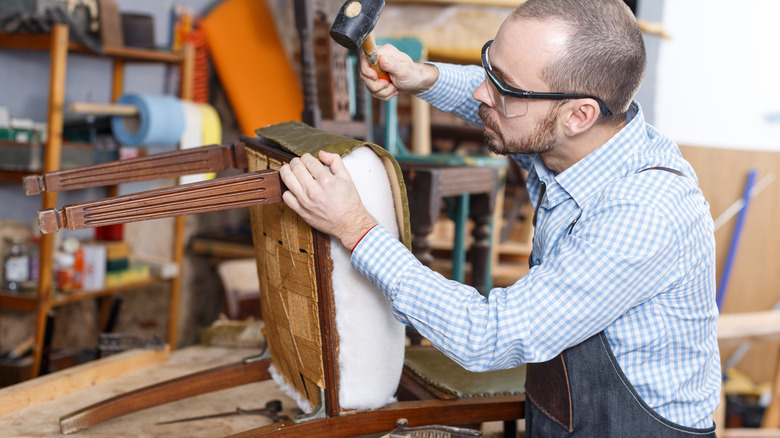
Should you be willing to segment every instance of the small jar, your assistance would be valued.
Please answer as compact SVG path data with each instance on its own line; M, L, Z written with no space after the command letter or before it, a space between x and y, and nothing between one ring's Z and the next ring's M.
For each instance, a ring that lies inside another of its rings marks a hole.
M74 266L75 262L75 258L73 254L67 253L57 253L55 260L55 277L57 290L63 293L68 293L73 292L75 279L76 275Z
M18 237L4 238L5 249L3 259L3 274L2 289L8 291L20 293L24 284L30 280L30 256L28 252L28 248L24 240Z

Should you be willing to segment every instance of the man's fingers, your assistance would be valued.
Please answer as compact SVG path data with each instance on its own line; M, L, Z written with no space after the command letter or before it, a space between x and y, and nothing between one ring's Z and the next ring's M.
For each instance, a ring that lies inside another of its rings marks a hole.
M320 149L319 153L319 157L321 162L330 167L330 170L333 175L351 180L349 173L343 163L343 161L339 155L334 153L330 153Z
M299 202L297 198L292 191L287 191L282 194L282 198L285 204L301 216L302 211L302 207Z
M302 193L302 187L297 177L293 172L291 168L290 164L285 164L280 168L279 173L282 180L287 187L290 192L296 196Z
M375 97L382 100L388 100L398 94L398 91L394 84L384 79L379 79L378 74L370 65L364 55L361 55L360 65L361 65L360 75L370 93Z
M290 161L289 165L292 172L299 182L301 187L305 189L308 186L313 182L314 178L310 171L305 163L302 158L294 158Z
M361 76L366 79L373 81L377 81L379 79L378 74L371 66L367 59L366 55L361 52L360 56Z
M310 154L306 153L301 157L301 161L305 164L307 169L314 179L319 182L322 183L328 180L333 175L330 170L325 167L325 165L315 158Z

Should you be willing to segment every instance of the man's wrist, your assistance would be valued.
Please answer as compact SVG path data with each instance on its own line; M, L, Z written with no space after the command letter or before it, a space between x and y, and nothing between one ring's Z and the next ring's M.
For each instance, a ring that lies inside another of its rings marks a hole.
M427 91L437 83L439 76L439 69L435 65L427 63L420 64L421 87L418 90L414 91L414 94L419 94Z
M370 216L359 221L359 223L353 228L355 232L350 232L349 235L341 239L341 241L345 248L352 250L356 247L366 234L372 229L378 225L378 222Z
M355 249L365 237L369 232L378 226L378 224L375 224L368 229L361 235L350 249L353 253Z

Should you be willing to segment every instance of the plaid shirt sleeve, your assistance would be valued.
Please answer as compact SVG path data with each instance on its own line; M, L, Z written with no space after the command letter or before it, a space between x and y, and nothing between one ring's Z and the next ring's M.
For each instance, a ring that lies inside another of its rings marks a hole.
M482 126L482 122L477 113L480 103L472 98L472 93L485 80L485 73L482 67L474 65L457 65L442 63L430 63L439 69L439 78L435 85L428 90L416 95L443 112L449 112L474 125Z

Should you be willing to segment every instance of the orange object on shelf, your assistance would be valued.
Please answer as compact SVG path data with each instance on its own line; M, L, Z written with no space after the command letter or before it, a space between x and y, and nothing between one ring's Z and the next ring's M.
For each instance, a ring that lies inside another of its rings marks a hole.
M274 18L265 1L251 0L228 0L219 4L203 20L203 26L212 60L236 117L242 134L254 137L256 128L292 120L300 120L303 107L303 96L299 79L289 60L277 31Z
M83 247L84 246L80 245L74 254L74 276L73 285L74 289L79 290L83 289L84 262L84 254Z

